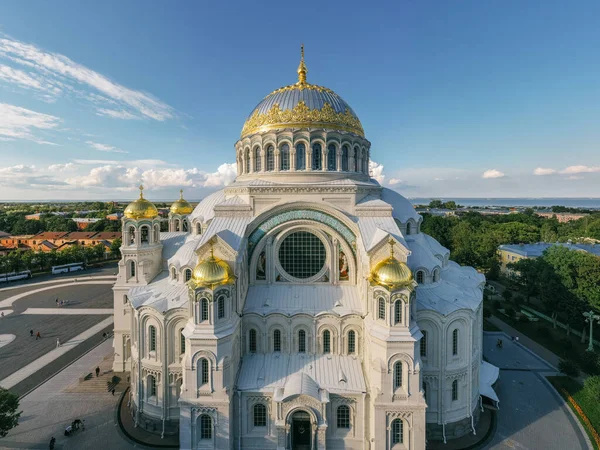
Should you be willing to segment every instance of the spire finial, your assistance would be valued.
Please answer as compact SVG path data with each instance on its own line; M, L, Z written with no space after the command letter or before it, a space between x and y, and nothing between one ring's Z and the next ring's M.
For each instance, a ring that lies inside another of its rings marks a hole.
M139 186L140 194L140 199L143 199L143 191L144 189L143 185L141 185Z
M183 189L180 189L180 200L183 200Z
M393 258L394 256L394 249L395 241L390 237L389 241L388 239L388 243L390 246L390 258Z
M298 76L298 84L306 84L306 77L308 70L305 64L304 59L304 46L305 45L301 44L301 60L297 70Z

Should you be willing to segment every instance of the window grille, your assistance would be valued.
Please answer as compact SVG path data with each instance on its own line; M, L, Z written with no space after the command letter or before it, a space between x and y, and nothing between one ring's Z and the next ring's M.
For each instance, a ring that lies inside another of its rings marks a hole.
M251 329L249 332L249 352L252 353L256 353L257 351L257 333L255 329Z
M200 421L200 439L212 439L212 418L206 414L201 416Z
M184 273L185 273L185 282L187 282L191 280L192 274L192 270L190 269L186 269Z
M306 149L304 144L303 143L299 143L296 147L296 170L305 170L306 168Z
M392 423L392 443L394 444L403 443L403 423L401 419L395 419Z
M220 296L218 299L217 303L218 309L218 318L221 319L225 317L225 300L224 296Z
M267 167L266 168L267 171L273 171L275 166L275 163L274 150L273 146L268 146L266 156L266 163Z
M282 171L286 171L290 169L290 154L289 145L285 144L281 146L280 153L280 170Z
M452 400L454 401L458 400L458 381L456 380L454 380L452 384Z
M281 331L279 330L275 330L273 336L273 351L276 352L280 352L281 350Z
M394 306L394 324L398 324L402 322L402 314L403 302L400 300L396 300Z
M423 330L422 331L422 335L423 335L420 341L420 356L423 357L427 357L427 331Z
M267 419L267 411L265 405L260 403L254 405L253 412L253 419L255 427L265 427Z
M322 152L321 145L317 143L313 145L312 160L312 170L322 170Z
M424 280L424 272L422 271L417 271L416 276L416 282L419 284L423 284Z
M306 352L306 333L303 329L298 332L298 341L299 339L298 346L298 350L301 354Z
M337 163L336 148L334 144L330 144L328 147L327 156L327 170L330 171L336 171L337 169Z
M349 169L349 160L348 162L349 154L348 147L349 146L345 145L342 148L342 171L346 171L346 173Z
M183 329L181 329L180 332L180 354L184 354L185 352L185 337L183 334Z
M453 331L452 344L452 353L454 356L458 355L458 337L459 331L458 329L454 329Z
M257 146L254 150L254 171L256 172L260 172L261 170L261 163L260 148L258 147Z
M403 371L402 362L397 362L395 363L394 368L394 388L397 388L402 387L403 380L403 376L402 369Z
M201 384L203 385L208 383L209 381L209 364L207 359L202 357L201 362Z
M150 397L155 397L157 394L156 378L154 376L150 375L148 378L149 390Z
M331 351L331 338L330 331L326 329L323 333L323 353L330 353Z
M352 330L348 332L348 354L354 354L356 350L356 336L355 331Z
M348 406L344 405L337 407L337 428L341 428L348 429L350 428L350 410Z
M149 326L150 341L149 345L150 351L156 351L156 329L154 326Z
M381 296L378 300L378 319L386 320L385 319L385 299L382 297Z
M201 321L205 321L209 320L209 308L208 301L206 298L202 298L201 301Z
M315 235L309 232L303 231L297 231L285 237L279 249L279 262L286 273L295 278L304 279L312 277L319 273L323 267L326 261L326 251L325 247L319 238Z

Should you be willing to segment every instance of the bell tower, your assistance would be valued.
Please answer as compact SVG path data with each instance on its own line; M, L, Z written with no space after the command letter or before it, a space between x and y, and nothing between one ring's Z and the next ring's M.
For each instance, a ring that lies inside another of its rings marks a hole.
M169 232L190 232L190 224L187 216L193 212L193 206L183 198L183 188L180 191L180 198L171 205L168 220L169 226L168 228Z

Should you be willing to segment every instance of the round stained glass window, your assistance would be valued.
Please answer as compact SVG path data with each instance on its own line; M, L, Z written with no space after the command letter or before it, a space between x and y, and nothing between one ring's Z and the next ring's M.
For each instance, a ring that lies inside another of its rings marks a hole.
M303 231L297 231L285 237L279 248L279 261L282 267L290 276L300 279L306 279L314 276L318 274L324 266L326 259L326 250L321 240L315 235L309 232Z

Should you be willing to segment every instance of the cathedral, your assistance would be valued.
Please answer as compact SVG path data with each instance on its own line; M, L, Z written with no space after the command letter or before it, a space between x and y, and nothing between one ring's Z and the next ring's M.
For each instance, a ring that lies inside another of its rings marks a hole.
M462 267L450 260L449 250L421 231L422 220L408 200L395 191L383 187L369 175L371 149L358 116L340 96L328 88L308 83L303 50L296 83L277 89L260 101L248 116L235 147L238 174L234 183L206 197L194 208L182 197L171 205L167 232L162 232L158 209L140 192L139 198L127 206L122 220L123 240L118 278L114 286L114 370L130 372L129 408L136 426L161 435L178 434L181 449L352 449L356 450L425 449L428 440L446 441L475 431L484 396L497 400L491 385L499 371L482 359L482 294L486 278L471 267Z

